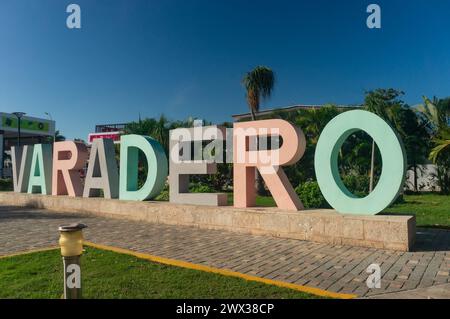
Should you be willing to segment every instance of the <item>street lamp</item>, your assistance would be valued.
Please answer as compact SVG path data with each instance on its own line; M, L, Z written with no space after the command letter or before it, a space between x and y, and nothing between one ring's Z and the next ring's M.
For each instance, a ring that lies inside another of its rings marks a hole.
M64 274L64 299L81 299L81 276L80 261L83 250L83 242L84 240L82 230L88 226L78 223L68 225L59 227L60 235L59 243L61 248L61 254L63 258Z
M21 118L27 113L23 112L13 112L12 114L16 116L18 120L18 135L17 144L18 148L20 148L21 136Z

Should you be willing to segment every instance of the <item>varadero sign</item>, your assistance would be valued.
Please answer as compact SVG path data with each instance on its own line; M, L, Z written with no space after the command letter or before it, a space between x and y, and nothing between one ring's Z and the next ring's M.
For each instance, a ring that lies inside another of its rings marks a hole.
M170 202L178 203L212 205L221 206L226 205L226 194L205 193L188 193L189 174L215 174L217 163L222 162L224 157L234 165L234 207L255 207L255 170L259 171L279 208L291 210L302 210L303 206L282 168L297 162L304 154L306 143L303 131L282 119L235 123L231 133L221 127L215 126L174 129L170 133L169 166L163 147L151 137L135 135L125 135L121 137L119 171L116 162L113 141L108 139L93 139L86 179L83 186L79 173L88 158L85 144L67 141L54 143L53 152L50 145L25 146L19 149L12 147L14 191L20 192L89 197L99 196L101 190L105 198L117 198L125 200L141 200L152 199L161 192L169 174ZM318 182L324 196L333 208L342 213L373 215L379 212L392 203L398 195L404 183L406 157L401 142L390 126L376 115L365 111L356 110L342 113L328 123L321 135L315 152L315 169ZM339 176L338 165L338 153L344 141L357 130L365 131L374 138L381 152L383 168L379 182L373 192L365 198L358 198L347 190ZM143 153L147 162L147 178L143 185L138 186L138 172L139 150ZM264 137L266 142L268 136L278 138L271 138L271 147L264 147ZM272 143L282 140L281 146ZM204 141L211 141L206 146L202 146ZM224 144L231 146L224 151ZM190 152L192 143L194 152Z

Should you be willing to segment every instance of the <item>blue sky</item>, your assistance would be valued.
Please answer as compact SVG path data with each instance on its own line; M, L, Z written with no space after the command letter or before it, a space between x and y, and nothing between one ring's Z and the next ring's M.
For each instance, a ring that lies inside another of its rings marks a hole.
M391 0L387 1L335 0L286 1L244 0L163 0L157 1L131 0L2 0L0 4L0 111L24 111L33 116L45 117L44 112L50 112L63 134L70 138L86 138L96 124L133 121L137 119L140 112L143 117L159 116L162 112L172 119L181 119L192 116L218 122L230 120L232 114L246 112L245 93L240 81L244 73L257 65L269 65L276 73L277 81L273 97L262 105L262 109L297 104L319 104L324 103L353 104L362 103L364 91L380 87L394 87L406 91L405 100L412 105L420 102L422 95L450 96L450 0ZM66 27L66 6L71 3L80 4L82 12L82 30L71 30ZM378 3L382 10L382 27L379 31L366 28L366 8L369 3Z

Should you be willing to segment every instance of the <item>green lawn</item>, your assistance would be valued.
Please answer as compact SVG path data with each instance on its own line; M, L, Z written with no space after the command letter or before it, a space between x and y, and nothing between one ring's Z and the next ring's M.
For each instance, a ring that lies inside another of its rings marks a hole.
M426 227L431 227L450 228L450 196L434 194L421 194L419 195L403 195L404 203L395 204L383 211L381 214L401 214L414 215L416 216L417 226ZM276 206L272 197L266 197L258 196L256 202L258 206L271 207ZM229 196L229 203L232 204L232 192Z
M450 196L434 194L423 194L419 195L404 195L404 203L393 205L385 210L383 213L404 214L413 214L416 216L417 226L428 227L450 228Z
M131 256L87 247L82 259L83 298L90 298L234 298L320 298L313 295L289 289L222 275L154 263ZM51 250L0 259L0 298L61 298L63 285L62 278L62 262L59 250Z
M274 207L276 206L275 202L271 196L257 196L256 201L256 205L262 207ZM228 203L229 205L233 205L233 193L227 193L228 197Z

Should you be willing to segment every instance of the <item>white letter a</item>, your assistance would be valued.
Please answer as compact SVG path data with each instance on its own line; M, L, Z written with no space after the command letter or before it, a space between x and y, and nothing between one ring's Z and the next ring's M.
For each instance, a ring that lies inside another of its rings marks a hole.
M371 13L368 17L366 23L368 28L371 29L377 28L377 29L381 28L381 9L379 5L375 4L370 4L367 8L367 13Z
M81 27L81 9L79 5L77 4L70 4L69 6L68 4L66 11L67 13L71 13L67 18L66 22L67 26L70 30L75 28L80 29Z

